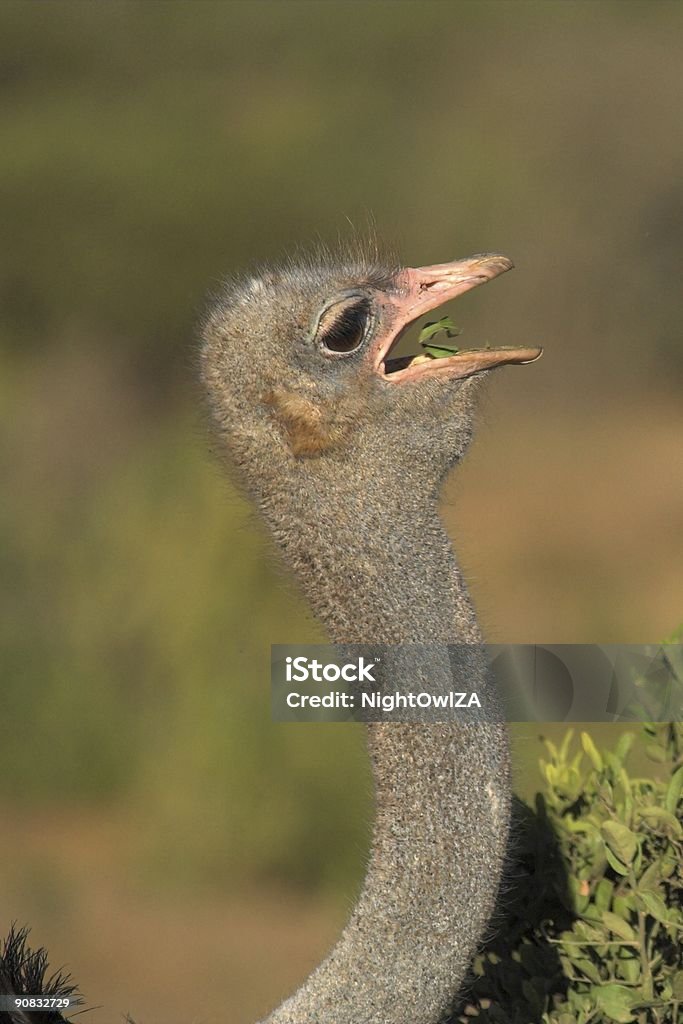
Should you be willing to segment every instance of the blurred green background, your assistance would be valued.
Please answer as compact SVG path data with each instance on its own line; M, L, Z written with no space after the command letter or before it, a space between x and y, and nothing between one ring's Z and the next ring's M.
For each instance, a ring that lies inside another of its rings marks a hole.
M195 378L195 323L205 295L223 275L320 237L330 243L373 229L412 266L494 249L511 254L518 270L458 303L454 316L470 340L545 344L545 358L534 368L502 370L490 383L473 452L447 488L443 514L458 545L488 637L494 641L656 642L678 625L683 604L682 329L683 148L681 142L683 8L679 2L334 2L5 3L0 6L0 406L3 497L0 506L0 796L4 837L0 881L3 921L28 920L56 963L68 961L103 1023L129 1009L147 1024L216 1019L228 1003L235 1024L253 1020L296 983L332 939L362 873L371 811L361 732L352 726L277 726L269 722L269 644L320 639L319 629L275 565L257 524L210 457ZM538 729L518 728L517 789L534 790Z

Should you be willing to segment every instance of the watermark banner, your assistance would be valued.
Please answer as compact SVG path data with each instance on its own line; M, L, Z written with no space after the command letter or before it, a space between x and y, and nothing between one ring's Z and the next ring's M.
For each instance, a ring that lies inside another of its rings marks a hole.
M535 645L417 644L273 645L271 655L272 712L274 720L282 722L600 722L683 721L683 643L656 645Z

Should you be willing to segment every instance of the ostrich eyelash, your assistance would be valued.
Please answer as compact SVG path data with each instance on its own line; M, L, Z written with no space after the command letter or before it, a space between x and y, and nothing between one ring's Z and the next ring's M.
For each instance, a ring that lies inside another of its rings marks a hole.
M366 339L370 322L370 310L369 303L362 301L349 302L347 301L328 308L322 315L318 324L317 337L318 343L327 355L343 356L352 354L357 351Z

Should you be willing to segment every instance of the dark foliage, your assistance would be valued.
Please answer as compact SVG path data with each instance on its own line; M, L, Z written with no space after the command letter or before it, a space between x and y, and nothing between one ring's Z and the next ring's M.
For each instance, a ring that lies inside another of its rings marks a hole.
M0 960L0 997L23 996L41 996L47 999L68 999L71 1007L81 1005L82 999L69 975L60 970L49 974L48 953L42 948L32 950L28 944L29 928L17 928L14 924L3 944ZM65 1024L68 1019L58 1009L32 1010L28 1012L21 1008L14 1010L0 1010L0 1023L7 1024Z

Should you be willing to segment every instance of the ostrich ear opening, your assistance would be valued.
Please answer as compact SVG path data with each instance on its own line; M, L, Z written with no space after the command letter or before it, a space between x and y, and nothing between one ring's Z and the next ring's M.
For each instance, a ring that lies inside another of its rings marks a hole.
M280 428L293 455L297 457L314 457L339 444L344 432L332 423L326 423L321 409L316 403L293 392L281 388L268 391L263 397L263 402L273 410L273 417Z

